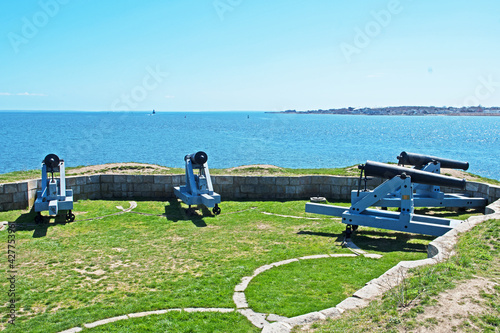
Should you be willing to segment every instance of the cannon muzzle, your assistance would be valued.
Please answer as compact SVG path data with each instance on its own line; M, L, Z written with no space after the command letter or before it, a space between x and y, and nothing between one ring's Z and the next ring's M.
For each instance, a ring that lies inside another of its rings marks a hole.
M185 156L185 160L186 160L190 159L192 163L198 165L202 165L207 162L208 158L207 154L205 152L201 151L197 152L198 153L187 155Z
M429 163L435 162L439 162L442 168L446 168L467 170L469 167L469 163L467 162L460 161L448 159L426 155L411 153L403 151L397 158L399 160L399 164L404 165L413 165L419 168L424 166Z
M375 176L388 179L405 174L407 176L411 176L411 182L429 185L440 186L444 186L456 188L465 189L466 183L465 179L460 179L429 172L392 165L371 161L367 161L363 168L366 176Z
M46 165L48 173L49 172L55 172L59 171L57 169L59 165L60 161L59 157L55 154L49 154L44 158L43 163Z

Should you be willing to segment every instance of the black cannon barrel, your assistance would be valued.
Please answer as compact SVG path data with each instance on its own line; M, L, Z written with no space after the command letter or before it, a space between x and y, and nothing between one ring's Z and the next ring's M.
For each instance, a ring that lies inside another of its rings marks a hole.
M47 170L51 173L53 169L54 171L59 165L60 161L59 157L55 154L49 154L44 158L43 163L47 166Z
M367 161L363 168L366 176L375 176L390 179L396 176L404 174L411 177L411 182L437 186L444 186L456 188L465 189L466 182L465 179L460 179L429 172L392 165L371 161Z
M203 165L203 164L207 162L208 158L207 154L205 152L201 151L197 152L198 153L187 155L185 156L185 160L190 159L193 164Z
M432 156L413 153L402 151L397 158L399 160L399 164L406 165L413 165L418 168L432 162L439 162L442 168L446 168L467 170L469 167L469 163L467 162L460 161L449 159Z

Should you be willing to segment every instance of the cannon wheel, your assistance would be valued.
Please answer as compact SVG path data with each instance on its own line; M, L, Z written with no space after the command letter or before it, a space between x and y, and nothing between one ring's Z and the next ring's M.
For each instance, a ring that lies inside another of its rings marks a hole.
M214 208L213 207L212 211L214 215L219 215L221 213L221 209L218 205L217 203Z
M44 220L43 217L39 211L38 213L35 217L35 219L34 217L35 224L39 224L43 223Z
M69 222L73 222L75 219L75 215L73 214L71 210L69 210L66 216L66 220Z

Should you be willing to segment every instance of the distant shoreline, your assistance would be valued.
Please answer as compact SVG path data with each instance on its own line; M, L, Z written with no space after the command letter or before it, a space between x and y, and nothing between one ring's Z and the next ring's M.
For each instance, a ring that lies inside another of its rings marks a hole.
M298 114L327 114L350 115L397 115L420 116L436 116L440 115L447 116L500 116L500 107L485 107L478 105L480 106L460 107L446 107L424 106L401 106L381 107L371 108L367 107L363 108L355 108L351 107L334 109L322 110L324 109L302 111L290 110L270 112L265 113Z
M283 111L272 111L264 113L273 114L294 114L307 115L311 114L337 115L360 116L476 116L480 117L489 116L500 116L500 113L464 113L442 114L438 113L432 114L402 114L404 113L398 114L373 114L355 113L351 114L341 113L316 112L295 112L295 113Z

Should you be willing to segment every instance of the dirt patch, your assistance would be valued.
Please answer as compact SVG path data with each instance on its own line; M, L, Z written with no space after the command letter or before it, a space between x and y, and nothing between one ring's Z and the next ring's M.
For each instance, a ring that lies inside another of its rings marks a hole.
M462 331L464 322L473 327L473 323L466 318L470 315L477 315L485 311L483 304L484 300L479 294L483 291L486 293L492 294L496 292L494 288L496 283L484 278L476 278L464 282L460 284L454 289L441 293L436 299L438 304L424 308L424 312L420 314L415 318L416 322L426 325L410 330L413 332L424 333L429 332L440 333ZM399 332L407 332L403 328Z
M476 181L479 179L476 177L472 176L464 171L460 170L450 169L444 168L442 169L441 170L441 174L444 175L454 177L454 178L465 179L468 181Z
M261 164L258 164L254 165L247 165L230 168L226 169L226 170L230 172L237 171L242 171L261 170L263 171L268 170L282 170L283 168L277 166L271 165Z
M109 164L87 166L67 171L67 175L74 175L93 174L97 173L104 174L113 174L120 173L127 174L134 173L147 174L151 174L160 171L167 171L171 169L163 166L141 163L111 163Z

